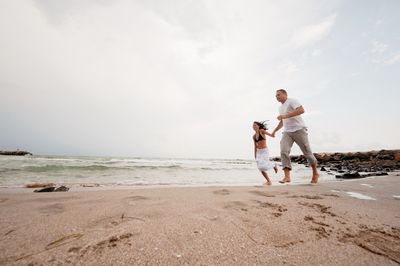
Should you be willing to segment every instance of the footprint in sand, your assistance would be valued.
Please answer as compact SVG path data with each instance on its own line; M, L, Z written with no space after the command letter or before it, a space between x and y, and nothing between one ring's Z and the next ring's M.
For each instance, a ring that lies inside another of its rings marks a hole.
M46 214L56 214L64 212L65 208L63 204L59 203L55 203L55 204L46 205L40 208L39 209L40 212Z
M297 203L300 204L300 205L312 208L323 214L328 214L333 217L336 217L337 215L329 210L331 207L316 203L313 203L305 202L302 201Z
M331 235L330 234L323 226L319 226L317 227L311 227L310 229L317 232L317 236L319 239L323 238L327 238Z
M147 201L151 199L151 198L139 195L134 195L136 196L131 196L124 198L124 202L125 200L128 205L135 205L140 204L137 202Z
M136 213L135 216L131 215L127 213L123 213L120 215L109 217L101 218L91 222L88 224L88 228L98 230L106 230L113 229L121 225L122 224L130 224L134 225L141 224L144 222L146 222L146 218L150 218L151 215L148 213Z
M246 211L248 210L244 207L248 207L246 206L248 205L243 202L239 201L232 201L227 203L222 207L225 209L232 209Z
M304 218L305 221L309 221L315 224L327 227L331 227L330 225L320 221L317 221L315 218L310 215L306 215Z
M139 235L139 233L126 233L118 236L112 236L95 244L92 244L85 247L84 248L75 246L76 247L72 247L67 251L72 255L68 258L71 260L69 263L73 263L75 259L76 260L82 259L84 257L91 257L96 256L96 254L102 253L106 249L110 249L115 248L120 245L131 246L131 242L130 244L129 239L135 235Z
M29 199L25 201L34 202L50 202L63 201L73 199L78 199L81 197L71 196L63 196L61 197L55 196L59 194L57 193L52 193L51 197L41 198L39 198Z
M213 191L214 194L221 195L228 195L232 193L228 190L226 189L223 189L219 190Z
M316 195L294 195L292 196L288 196L288 198L301 198L310 199L317 200L324 199L323 197Z
M283 213L287 211L287 207L286 209L283 205L267 202L256 201L258 200L254 201L257 202L261 208L270 208L275 211L278 211L271 214L275 216L276 217L280 217Z
M275 197L275 195L273 195L273 194L262 191L249 191L249 193L250 193L261 196L266 197Z
M395 262L400 264L400 231L395 228L391 230L377 229L370 229L367 227L363 230L362 230L355 234L344 234L339 240L342 242L351 242L366 250L375 254L383 256Z
M132 201L136 201L147 200L151 198L149 198L144 196L136 195L137 196L132 196L125 198L130 200Z
M331 193L326 193L321 195L329 197L334 197L338 198L339 196L339 195Z

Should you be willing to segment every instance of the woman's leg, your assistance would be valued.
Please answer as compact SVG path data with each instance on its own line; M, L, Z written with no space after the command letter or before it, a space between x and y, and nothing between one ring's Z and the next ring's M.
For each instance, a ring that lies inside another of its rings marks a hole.
M267 181L266 183L267 185L271 185L272 184L268 176L267 172L263 171L261 171L262 174Z

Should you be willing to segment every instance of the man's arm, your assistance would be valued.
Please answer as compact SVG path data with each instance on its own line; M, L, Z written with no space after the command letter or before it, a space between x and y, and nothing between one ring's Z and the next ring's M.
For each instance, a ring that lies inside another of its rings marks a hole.
M275 137L275 133L280 130L283 126L283 121L281 120L277 126L273 131L271 135L274 137Z
M293 117L303 114L305 111L303 107L301 106L297 108L294 111L289 113L285 115L281 115L276 118L281 121L284 119L287 119Z

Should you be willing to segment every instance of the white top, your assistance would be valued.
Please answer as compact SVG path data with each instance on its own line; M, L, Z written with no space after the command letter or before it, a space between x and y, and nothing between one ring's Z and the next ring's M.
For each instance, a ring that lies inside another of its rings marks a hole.
M297 116L285 119L283 119L284 132L293 132L301 129L306 128L306 126L300 114ZM280 106L279 111L280 115L285 115L289 113L294 111L297 108L302 106L297 100L289 98L287 98L287 100Z

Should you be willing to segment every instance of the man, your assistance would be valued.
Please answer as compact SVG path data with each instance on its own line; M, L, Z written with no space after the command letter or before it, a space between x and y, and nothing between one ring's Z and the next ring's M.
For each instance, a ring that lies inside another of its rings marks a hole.
M280 144L281 154L281 159L285 177L279 183L286 183L290 182L290 173L291 169L290 152L294 142L298 145L308 161L313 171L311 181L311 183L317 183L319 175L317 169L317 161L311 150L308 138L307 128L301 116L305 112L303 107L297 100L289 98L285 89L278 89L276 92L276 99L282 104L279 110L280 115L276 118L280 121L278 125L272 133L275 137L275 133L283 127L284 129Z

